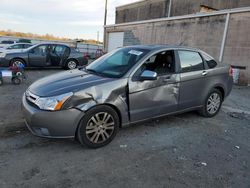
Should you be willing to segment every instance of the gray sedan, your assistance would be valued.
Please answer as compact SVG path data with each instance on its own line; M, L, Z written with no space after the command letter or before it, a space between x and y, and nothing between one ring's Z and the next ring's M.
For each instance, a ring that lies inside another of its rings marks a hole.
M196 110L203 116L208 117L214 117L219 111L223 101L229 94L232 88L232 74L230 66L222 64L218 64L211 56L201 50L190 48L175 46L164 46L160 45L148 46L144 46L140 45L118 49L98 59L85 68L68 71L43 78L37 81L30 86L23 96L22 105L24 116L26 120L27 126L32 133L37 136L59 138L74 137L78 139L80 143L89 147L95 148L103 146L111 142L120 128L125 125L131 124L171 114Z
M74 69L78 66L82 66L87 64L88 63L88 59L84 56L84 54L80 52L75 49L63 44L53 43L41 43L30 47L30 48L25 49L13 50L5 50L4 52L0 53L0 67L6 67L21 63L25 65L27 67L46 67L53 66L53 67L57 66L62 67L66 69Z

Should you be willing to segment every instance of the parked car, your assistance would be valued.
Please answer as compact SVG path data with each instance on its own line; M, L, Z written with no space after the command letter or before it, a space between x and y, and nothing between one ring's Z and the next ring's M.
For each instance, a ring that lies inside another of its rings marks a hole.
M22 103L23 112L29 130L35 135L43 137L56 138L76 137L81 143L90 147L95 148L103 146L109 143L115 136L119 127L167 115L196 110L202 115L206 117L213 117L218 113L224 100L229 94L232 88L232 73L229 65L218 63L208 54L200 50L191 48L175 46L145 46L141 45L118 49L101 57L89 65L85 68L65 72L46 77L41 79L30 86L23 96Z
M32 46L32 44L26 43L15 43L17 44L7 45L4 47L0 48L0 53L5 52L7 50L11 50L22 49L26 49Z
M0 49L10 45L13 44L17 43L15 42L17 41L9 40L4 40L0 42Z
M17 43L32 43L30 39L18 39Z
M88 63L88 59L84 57L83 53L80 52L73 48L68 47L68 46L63 44L49 43L41 43L43 44L38 44L30 47L30 48L19 50L6 50L5 52L1 53L0 54L0 66L12 66L14 63L19 62L23 63L26 67L39 67L58 66L62 67L66 69L74 69L78 66L86 65Z

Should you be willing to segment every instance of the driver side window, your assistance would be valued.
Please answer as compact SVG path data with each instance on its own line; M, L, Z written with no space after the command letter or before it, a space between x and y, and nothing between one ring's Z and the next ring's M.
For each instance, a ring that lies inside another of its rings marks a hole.
M141 73L146 70L152 71L157 73L158 76L169 74L171 74L175 72L175 61L174 50L167 50L169 51L164 51L156 54L152 56L143 64L139 70L140 72Z

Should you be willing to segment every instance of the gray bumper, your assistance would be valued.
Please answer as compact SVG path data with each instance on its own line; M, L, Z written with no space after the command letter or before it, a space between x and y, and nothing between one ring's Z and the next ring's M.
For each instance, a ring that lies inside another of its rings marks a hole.
M79 110L75 109L71 109L59 111L52 112L48 111L44 111L30 105L26 100L25 96L23 96L22 101L22 111L28 128L34 135L42 137L55 138L67 138L74 137L78 125L83 115L83 112Z

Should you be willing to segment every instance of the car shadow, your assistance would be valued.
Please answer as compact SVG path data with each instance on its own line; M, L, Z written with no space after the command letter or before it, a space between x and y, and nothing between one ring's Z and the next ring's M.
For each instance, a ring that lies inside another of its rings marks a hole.
M60 67L25 67L25 70L66 70Z

